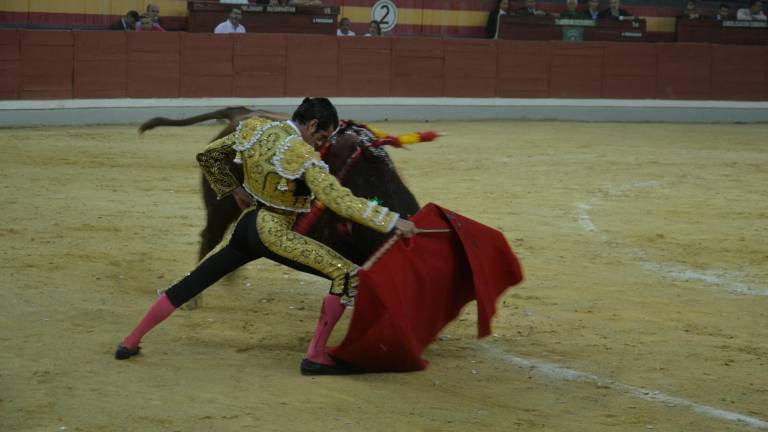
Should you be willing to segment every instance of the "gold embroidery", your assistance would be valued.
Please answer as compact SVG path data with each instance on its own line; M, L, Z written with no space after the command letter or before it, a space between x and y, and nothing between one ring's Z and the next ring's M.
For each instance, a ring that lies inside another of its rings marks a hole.
M227 161L231 161L235 158L236 153L232 146L235 140L234 133L230 135L215 141L208 146L203 152L197 155L197 160L210 184L213 190L216 192L219 199L227 195L240 185L229 169Z
M354 296L357 284L357 266L327 246L312 239L298 234L291 229L296 218L296 213L277 213L263 207L258 213L256 222L259 235L264 245L272 251L284 257L316 269L332 279L331 293L341 295L351 301L350 297ZM346 274L350 275L348 282Z
M349 190L341 185L337 179L324 170L311 167L306 170L304 178L307 184L317 194L317 199L340 216L378 231L386 233L390 231L399 217L397 213L389 211L386 207L373 204L366 199L354 196Z

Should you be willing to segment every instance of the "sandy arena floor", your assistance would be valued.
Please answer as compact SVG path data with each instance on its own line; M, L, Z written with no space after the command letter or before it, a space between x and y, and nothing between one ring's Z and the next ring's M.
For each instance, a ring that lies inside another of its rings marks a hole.
M111 359L116 344L137 322L154 299L155 293L192 268L203 218L194 154L214 135L217 125L159 130L139 139L133 127L0 129L0 218L0 431L647 431L746 431L768 429L768 157L767 125L593 124L549 122L476 122L468 123L379 123L380 127L396 133L433 128L450 134L439 141L390 152L421 203L432 201L503 231L522 262L528 279L502 297L492 337L476 341L474 303L425 354L432 366L420 373L307 378L298 369L328 283L264 262L255 263L208 290L203 310L180 311L144 339L142 355L123 363ZM348 321L344 321L332 338L339 342Z

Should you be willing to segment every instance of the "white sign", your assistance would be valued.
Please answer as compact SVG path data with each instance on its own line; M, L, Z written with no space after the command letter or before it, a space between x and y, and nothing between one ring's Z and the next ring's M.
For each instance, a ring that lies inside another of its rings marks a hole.
M371 20L377 20L380 24L382 32L391 31L397 23L397 8L392 0L379 0L373 5L371 12Z

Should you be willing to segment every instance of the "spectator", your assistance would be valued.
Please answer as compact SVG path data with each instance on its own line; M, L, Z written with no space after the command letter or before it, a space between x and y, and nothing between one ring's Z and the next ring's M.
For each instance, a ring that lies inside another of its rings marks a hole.
M714 19L720 21L726 21L731 19L731 16L730 5L725 3L723 3L719 5L718 14L714 16Z
M339 27L336 34L338 36L355 36L355 33L350 29L351 23L350 19L346 17L342 17L339 23Z
M748 8L742 8L737 10L737 20L752 21L765 21L767 20L766 16L762 10L762 0L750 0Z
M160 24L160 11L159 6L153 3L149 3L146 8L146 13L154 24Z
M625 10L620 8L620 0L609 0L609 7L601 12L599 18L603 19L607 18L610 19L614 19L622 21L625 20L630 20L634 18Z
M599 5L600 7L600 0L588 0L588 8L585 13L587 19L597 20L600 15Z
M547 16L545 11L541 10L536 7L536 0L526 0L526 6L522 8L517 9L515 12L516 15Z
M368 32L363 36L370 37L377 37L382 36L382 34L381 27L379 21L375 20L372 20L371 22L370 20Z
M228 19L215 27L214 32L216 34L241 33L246 33L246 30L244 26L239 23L242 17L242 10L236 7L231 9Z
M153 22L150 16L146 15L142 15L138 24L139 24L135 31L139 32L143 31L158 32L163 32L165 31L160 25Z
M140 19L139 13L134 10L130 10L119 21L115 23L110 26L110 30L114 30L131 31L135 30L136 24Z
M559 15L559 19L582 19L586 18L585 14L578 10L578 0L566 0L566 10Z
M702 19L703 17L698 9L697 2L694 0L688 0L685 8L682 12L678 17L678 19L689 19L691 20Z
M509 9L509 0L498 0L496 7L490 12L486 25L486 34L488 38L493 39L498 39L498 30L500 22L501 16L506 15Z
M160 22L160 11L159 6L153 3L147 4L145 14L141 15L143 16L145 15L150 18L150 21L154 24L158 26L162 29ZM137 22L136 25L137 30L141 26L141 22Z

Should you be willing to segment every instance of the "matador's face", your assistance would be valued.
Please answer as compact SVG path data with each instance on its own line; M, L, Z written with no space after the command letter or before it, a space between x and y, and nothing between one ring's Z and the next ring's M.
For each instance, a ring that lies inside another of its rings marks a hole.
M314 119L306 123L302 123L298 124L303 140L307 143L311 145L316 149L326 142L334 131L334 127L330 127L324 130L318 127L318 120Z

